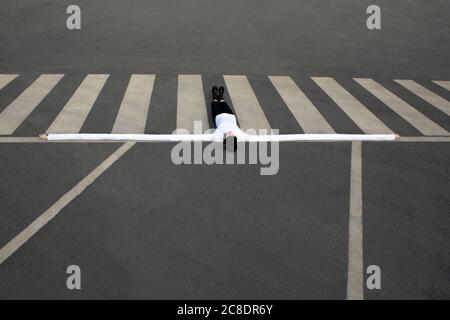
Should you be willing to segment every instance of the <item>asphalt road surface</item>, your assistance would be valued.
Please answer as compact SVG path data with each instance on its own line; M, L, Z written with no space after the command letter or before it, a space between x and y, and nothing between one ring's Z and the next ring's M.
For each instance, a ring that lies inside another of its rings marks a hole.
M366 29L368 1L351 0L339 1L259 0L125 1L109 0L83 1L3 0L0 9L0 299L111 299L450 299L450 102L450 13L448 1L380 1L382 30ZM261 164L234 165L174 164L170 156L175 143L64 143L38 142L35 138L39 132L124 133L171 133L198 118L207 128L213 125L209 118L210 87L214 84L227 86L226 95L242 126L258 129L265 125L284 133L400 133L403 139L393 142L281 142L277 175L260 175ZM66 8L73 3L81 6L81 30L66 29ZM68 290L66 269L73 264L81 268L81 290ZM369 266L379 266L382 288L368 289Z

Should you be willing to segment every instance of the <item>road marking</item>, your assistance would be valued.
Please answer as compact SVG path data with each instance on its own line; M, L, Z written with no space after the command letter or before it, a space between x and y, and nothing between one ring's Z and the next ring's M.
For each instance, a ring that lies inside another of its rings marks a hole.
M8 135L12 134L40 103L55 86L62 79L64 75L60 74L51 74L46 75L42 75L36 80L0 114L0 135Z
M354 97L344 88L332 78L326 77L312 77L311 79L341 108L362 131L369 134L386 133L393 133L390 129L359 101Z
M450 91L450 81L432 81L435 83L446 89Z
M425 116L413 107L403 100L388 90L372 79L366 78L355 78L354 80L376 97L387 106L408 122L418 130L425 135L448 135L449 133L444 129Z
M289 76L269 76L270 80L293 115L305 133L335 133L335 131L303 92Z
M351 174L350 197L349 229L348 252L348 266L347 289L347 300L364 300L364 291L363 248L363 234L362 189L362 157L361 142L352 142L351 159Z
M232 75L225 75L224 79L238 119L241 128L245 131L249 129L265 129L270 130L270 126L268 121L246 76Z
M0 265L19 249L22 246L35 234L54 218L65 207L79 195L99 177L103 173L132 147L136 143L132 142L127 142L120 147L69 191L65 194L26 228L2 248L0 250Z
M0 143L124 143L120 140L106 140L102 141L80 140L75 140L65 141L61 140L49 141L43 141L36 137L0 137ZM414 136L410 137L400 137L400 139L395 141L365 141L369 143L398 142L450 142L450 137L446 136L448 137ZM308 141L295 141L298 143L306 142L329 143L342 143L338 141L310 140ZM161 143L161 141L136 141L139 143Z
M450 102L435 93L412 80L393 80L398 83L410 91L424 100L449 116L450 116Z
M4 88L4 87L18 76L17 74L0 74L0 90Z
M148 112L155 79L155 75L137 75L132 75L127 88L117 116L111 133L133 133L140 134L144 133L147 120Z
M201 121L203 130L209 129L209 124L204 93L201 75L179 75L178 78L177 111L177 129L186 129L193 133L194 131L194 121Z
M399 141L398 139L397 141L402 142L450 142L450 137L424 137L418 136L420 137L400 137Z
M110 75L95 75L91 74L86 77L59 114L50 126L46 132L51 133L78 133L83 125L95 102L99 94Z

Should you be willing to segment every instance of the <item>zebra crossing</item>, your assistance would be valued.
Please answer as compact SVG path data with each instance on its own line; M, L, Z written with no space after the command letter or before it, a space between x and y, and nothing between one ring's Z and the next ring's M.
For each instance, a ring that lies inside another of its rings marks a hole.
M123 99L112 130L112 133L135 133L139 134L145 132L145 126L154 83L155 79L155 75L132 75Z
M79 132L91 109L95 101L107 80L109 75L88 75L84 80L56 118L47 130L48 133L75 133Z
M390 112L419 132L424 136L449 136L450 120L450 103L444 96L450 89L450 81L428 81L429 85L406 79L393 79L392 83L398 85L428 107L433 109L433 114L439 114L439 120L432 119L409 101L373 79L367 78L355 78L350 80L358 85L381 105L383 112ZM318 103L302 86L303 82L290 76L274 76L268 75L267 79L282 103L281 108L275 111L288 113L304 133L340 133L333 125L331 119L318 108ZM332 103L332 107L351 121L360 132L369 134L398 132L395 123L384 123L379 112L355 95L349 87L332 77L311 77L310 79ZM60 101L59 112L50 124L39 128L39 132L58 133L79 133L94 109L100 107L95 103L103 93L106 84L110 81L110 74L87 74L67 101ZM158 77L154 74L132 74L130 76L114 121L111 125L111 133L145 133L151 130L148 119L152 109L152 98ZM25 126L30 115L38 113L48 94L58 90L58 82L71 75L57 74L41 74L7 105L0 105L0 135L9 136L17 136L18 127ZM202 121L204 131L211 126L207 100L210 94L207 90L210 86L204 83L202 75L194 74L181 74L176 77L176 112L174 124L167 124L168 132L181 128L193 131L195 121ZM271 112L267 113L263 101L259 99L254 89L255 84L245 75L223 75L223 80L240 125L243 130L254 129L284 129L271 127ZM0 97L11 84L22 76L17 74L0 74Z

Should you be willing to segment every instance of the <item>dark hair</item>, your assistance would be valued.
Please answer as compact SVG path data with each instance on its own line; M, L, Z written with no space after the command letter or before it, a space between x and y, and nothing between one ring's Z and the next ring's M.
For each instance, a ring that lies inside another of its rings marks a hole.
M234 136L227 136L223 141L223 145L224 149L228 151L229 152L235 152L237 149L237 138Z

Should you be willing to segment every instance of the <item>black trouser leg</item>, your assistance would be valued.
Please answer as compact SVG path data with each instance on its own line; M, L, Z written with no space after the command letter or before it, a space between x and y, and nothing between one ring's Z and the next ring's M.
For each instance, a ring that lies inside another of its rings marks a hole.
M227 103L223 101L224 102L213 101L211 104L211 109L212 119L215 126L215 117L220 114L223 113L234 114L233 112Z

